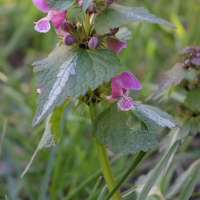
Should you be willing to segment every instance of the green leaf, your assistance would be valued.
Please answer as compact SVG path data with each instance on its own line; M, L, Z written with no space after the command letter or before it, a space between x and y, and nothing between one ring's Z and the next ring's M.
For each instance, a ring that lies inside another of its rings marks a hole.
M179 192L183 191L183 189L187 186L189 181L192 176L192 173L193 175L195 169L198 165L200 163L199 159L198 161L194 162L190 167L177 178L175 182L169 189L166 193L165 198L168 199L169 199L176 196Z
M70 7L72 6L75 1L76 0L45 0L45 2L51 4L51 6L49 6L49 9L56 10L54 9L58 9L58 12L61 12L66 10Z
M52 113L47 117L47 121L45 131L40 142L38 146L29 163L24 171L21 176L22 178L28 170L30 166L33 162L40 150L44 147L56 146L56 145L53 139L53 135L51 133L51 129L50 131L51 127L50 121L52 114Z
M105 194L108 188L107 189L107 185L106 184L99 195L97 200L103 200Z
M90 4L91 2L92 4L93 0L83 0L83 8L82 8L84 12L88 9L88 7Z
M180 137L183 138L187 137L190 131L191 126L192 122L191 121L191 117L187 118L184 122L182 126L182 129L180 131Z
M145 123L150 130L158 130L158 127L166 127L171 128L169 129L179 126L180 128L180 124L175 121L172 116L158 108L140 103L141 102L134 102L134 108L136 108L131 110L137 115L139 119Z
M194 111L198 110L196 111L200 111L200 87L199 87L194 90L190 90L192 91L188 92L186 100L186 102L190 108L194 110Z
M200 132L200 125L199 120L200 122L200 116L196 117L190 117L186 119L182 126L182 129L180 131L180 137L183 138L187 137L188 135L190 136L194 136L198 133L196 132Z
M165 167L167 163L171 157L171 156L176 148L177 145L179 141L176 141L169 150L163 157L152 172L146 183L144 187L140 193L137 199L138 200L145 200L148 195L148 194L155 183L157 179Z
M200 116L196 117L192 117L191 120L191 125L190 129L189 136L194 136L198 133L196 132L200 132L200 122L199 124L200 120Z
M125 27L121 28L120 28L118 32L117 31L117 35L116 33L115 36L120 42L125 43L127 42L125 41L132 39L131 34L132 36L132 32L130 31Z
M195 186L200 178L200 160L196 161L198 162L194 170L193 174L192 174L188 183L184 189L182 194L181 195L180 200L189 200L192 193L195 187Z
M137 187L136 188L135 186L131 188L122 193L122 197L124 198L128 196L133 193L136 189Z
M189 80L191 82L196 78L197 74L196 70L193 69L191 70L184 69L180 63L177 63L172 69L166 72L165 76L157 90L157 91L154 92L149 99L151 100L155 99L165 90L166 90L172 86L174 86L174 87L180 83L183 79Z
M103 177L99 177L99 178L96 183L91 193L90 194L90 195L87 200L91 200L93 197L96 191L96 190L98 187L102 178Z
M53 135L53 139L55 143L55 144L59 144L58 143L60 136L60 127L63 113L65 108L68 104L70 100L71 99L67 99L62 106L58 108L56 107L54 110L50 120L51 128L51 134Z
M155 23L167 26L174 28L177 28L173 24L169 23L158 18L154 15L149 13L150 12L146 9L141 7L136 7L134 8L122 6L116 4L112 4L109 6L97 15L94 21L94 27L98 33L102 35L110 32L110 28L116 28L121 26L121 24L127 24L130 22L139 22L144 23L146 22Z
M5 194L5 200L9 200L9 199Z
M54 110L55 106L60 107L65 101L69 95L72 100L77 99L81 95L85 95L87 91L89 85L93 91L94 90L105 81L105 82L109 82L111 78L115 76L115 72L118 72L121 66L119 59L113 51L105 49L91 50L86 50L79 48L71 49L64 45L60 46L57 46L51 54L44 60L33 63L34 67L34 72L42 71L38 76L36 86L40 88L44 87L44 89L37 99L37 103L39 104L36 114L33 121L33 126L38 124L49 114Z
M161 127L165 127L166 126L170 128L180 125L176 122L175 122L171 116L157 108L151 107L152 106L143 105L138 102L134 102L135 108L133 111L139 118L142 121L147 125L149 131L141 130L133 130L128 126L126 122L129 117L127 112L123 112L119 110L115 104L113 104L109 107L97 117L94 121L92 132L93 136L96 138L97 142L101 145L108 145L110 150L114 153L116 153L119 151L126 155L131 154L136 154L139 148L146 153L149 149L154 149L158 148L158 144L157 139L159 135L159 131Z
M119 150L124 154L126 155L130 153L135 153L135 151L131 151L131 149L135 149L135 145L131 143L133 143L133 137L130 133L130 128L127 124L126 121L127 121L129 117L127 113L119 111L116 105L112 104L94 120L92 132L93 135L96 139L99 144L103 146L104 145L108 145L110 150L114 153L115 153ZM134 146L133 148L131 147Z

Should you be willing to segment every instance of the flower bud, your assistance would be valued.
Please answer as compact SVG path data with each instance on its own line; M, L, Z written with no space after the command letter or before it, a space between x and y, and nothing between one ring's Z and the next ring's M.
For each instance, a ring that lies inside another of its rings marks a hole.
M63 39L63 43L68 46L71 46L75 44L75 40L76 40L74 36L70 34L66 34L68 35L65 35Z
M96 11L96 4L94 3L90 3L89 8L88 6L88 10L92 12Z
M82 9L83 5L83 0L80 0L78 3L79 8Z
M189 65L190 63L190 59L188 59L185 61L185 65Z
M109 5L113 3L115 1L113 0L105 0L107 1L103 2L103 5Z
M98 38L94 37L90 39L88 44L90 48L95 49L99 48L100 44L100 42Z
M110 29L110 33L106 35L113 36L119 31L119 28L113 28L115 29Z
M67 32L69 33L71 29L72 31L74 28L72 24L68 21L65 21L65 19L62 23L62 29Z

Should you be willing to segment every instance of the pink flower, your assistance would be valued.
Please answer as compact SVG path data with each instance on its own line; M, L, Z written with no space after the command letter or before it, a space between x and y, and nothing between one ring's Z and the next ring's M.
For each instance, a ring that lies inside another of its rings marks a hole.
M33 2L38 9L45 13L50 11L50 9L48 8L51 4L46 3L44 0L33 0Z
M34 27L37 32L45 33L49 31L51 27L50 23L48 22L51 20L56 30L57 29L61 26L61 25L65 18L67 13L67 11L60 12L60 13L55 10L50 10L48 7L52 4L48 4L43 0L33 0L33 3L43 12L48 12L48 13L47 17L43 18L37 22L35 22L35 27Z
M127 44L122 43L119 41L115 39L109 37L106 39L107 43L107 47L108 49L116 52L117 55L122 49L127 47Z
M37 91L37 93L41 94L40 93L42 92L44 88L38 88Z
M124 111L127 111L134 107L133 104L133 99L127 96L130 92L130 89L137 90L143 89L142 88L137 79L129 72L124 72L120 75L118 75L114 77L111 84L112 90L112 95L107 95L106 97L110 102L114 102L117 99L121 97L124 97L120 100L119 100L117 104L120 109Z

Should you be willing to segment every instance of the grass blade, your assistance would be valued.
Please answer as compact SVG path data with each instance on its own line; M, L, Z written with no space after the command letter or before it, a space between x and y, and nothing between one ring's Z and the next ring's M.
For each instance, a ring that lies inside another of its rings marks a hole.
M196 184L198 181L200 177L200 159L199 162L195 169L194 168L194 173L192 175L190 180L187 185L183 191L183 193L181 195L180 200L189 200L190 197L194 189Z
M157 179L165 167L168 162L168 161L171 157L171 156L176 148L177 145L179 141L178 139L169 150L163 157L159 163L158 163L156 167L153 171L150 177L147 181L147 182L141 192L137 199L138 200L145 200L148 194L155 183Z
M9 199L5 194L5 200L9 200Z
M96 191L97 187L98 187L100 182L102 178L102 176L100 177L99 178L96 183L90 195L87 200L91 200L93 197Z
M5 119L4 122L3 129L1 137L0 146L0 157L1 159L2 149L3 143L6 131L7 123L7 119Z
M105 185L100 194L101 195L99 195L97 200L103 200L105 194L107 190L107 185Z

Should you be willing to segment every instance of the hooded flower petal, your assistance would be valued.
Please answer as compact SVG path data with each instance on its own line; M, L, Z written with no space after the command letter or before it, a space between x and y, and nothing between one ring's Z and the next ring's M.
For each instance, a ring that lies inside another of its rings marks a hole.
M49 20L51 20L55 28L56 29L60 29L62 25L63 20L64 21L67 11L64 11L60 13L57 12L57 10L55 10L48 12L48 13L47 17L44 18L35 23L36 24L35 29L38 32L45 33L49 31L51 26L50 25ZM62 33L63 35L63 32Z
M118 107L123 111L127 111L131 109L132 108L134 108L133 103L133 99L127 96L124 96L122 99L117 102Z
M37 91L37 93L41 94L40 93L42 92L44 88L38 88Z
M142 88L139 83L137 79L134 76L134 75L129 72L126 71L122 73L118 78L118 82L119 82L121 87L127 89L139 90L142 89Z
M112 96L114 99L121 98L119 97L123 96L124 91L123 90L118 81L119 75L118 75L114 77L111 84L112 90Z
M41 11L45 13L45 12L49 12L51 10L48 8L51 4L46 3L44 0L33 0L33 2L37 8L41 10Z
M109 37L106 39L107 43L107 47L108 49L116 52L117 55L122 49L127 47L127 44L122 43L119 41L115 39Z
M129 95L130 89L137 90L143 89L142 88L137 80L131 73L127 72L124 72L120 75L118 75L114 77L111 84L112 90L112 95L106 95L107 100L111 102L112 103L117 99L121 97L124 97L120 100L119 100L117 104L120 109L124 111L127 111L134 107L133 106L133 99L127 96Z
M36 26L35 24L35 27L34 27L37 32L44 33L48 32L50 30L51 26L49 22L49 18L48 17L44 17L46 18L43 18L37 22L35 22Z
M52 22L55 28L56 29L60 28L59 27L65 19L67 12L67 11L60 12L60 13L56 11L58 10L52 10L54 11L50 11L48 14L48 16Z

